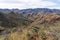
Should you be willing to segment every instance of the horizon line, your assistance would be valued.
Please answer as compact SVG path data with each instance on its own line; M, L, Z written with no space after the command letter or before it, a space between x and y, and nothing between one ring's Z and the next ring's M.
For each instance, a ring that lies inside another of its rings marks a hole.
M21 10L28 9L41 9L39 8L21 8L23 9L19 8L0 8L1 9L17 9ZM48 9L57 9L59 8L45 8ZM59 10L60 10L60 9L59 9Z

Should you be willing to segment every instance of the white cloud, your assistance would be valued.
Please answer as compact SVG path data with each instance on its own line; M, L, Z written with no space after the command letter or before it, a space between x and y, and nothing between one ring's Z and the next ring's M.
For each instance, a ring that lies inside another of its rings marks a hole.
M24 2L33 2L44 1L42 0L19 0L17 1Z
M42 7L51 6L56 5L56 3L45 1L41 2L37 2L28 4L32 7Z
M11 9L12 8L18 8L22 9L26 8L24 4L8 4L4 3L6 4L2 3L0 4L0 8L7 8Z
M53 6L57 4L56 3L48 1L42 0L7 0L3 1L5 0L0 0L0 8L17 8L21 9L30 8L41 8L49 6Z
M48 7L46 8L55 9L60 9L60 7Z

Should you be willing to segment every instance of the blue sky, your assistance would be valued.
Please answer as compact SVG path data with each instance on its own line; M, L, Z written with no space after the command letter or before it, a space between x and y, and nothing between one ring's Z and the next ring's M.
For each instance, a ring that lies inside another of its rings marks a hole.
M10 9L15 8L22 9L35 8L47 8L56 9L60 9L60 0L0 0L0 8L9 8Z

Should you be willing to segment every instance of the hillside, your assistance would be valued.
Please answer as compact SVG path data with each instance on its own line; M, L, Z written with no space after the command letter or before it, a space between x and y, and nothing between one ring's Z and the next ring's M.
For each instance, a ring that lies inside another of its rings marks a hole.
M42 8L37 8L35 9L22 9L24 10L15 9L11 10L13 9L0 9L1 13L0 11L0 40L60 40L60 10L56 9L52 9ZM5 11L4 12L4 10L5 10Z

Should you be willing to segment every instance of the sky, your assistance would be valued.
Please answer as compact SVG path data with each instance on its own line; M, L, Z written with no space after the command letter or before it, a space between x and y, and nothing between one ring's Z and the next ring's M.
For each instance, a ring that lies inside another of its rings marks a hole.
M19 8L17 9L22 9L35 8L45 8L56 9L60 9L60 0L0 0L0 8L6 9L5 8L11 9L14 8L14 9Z

